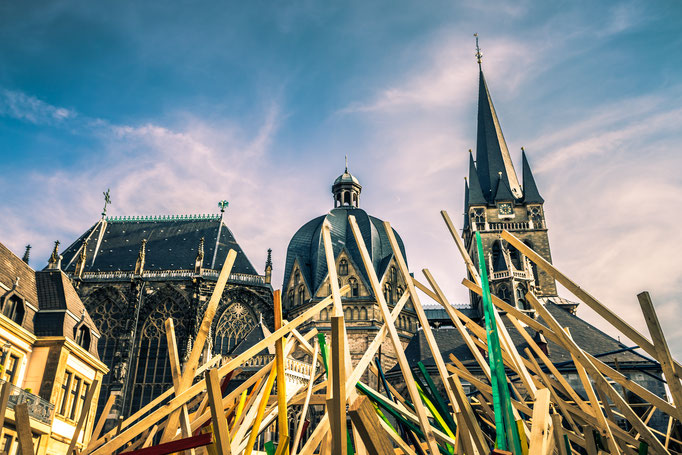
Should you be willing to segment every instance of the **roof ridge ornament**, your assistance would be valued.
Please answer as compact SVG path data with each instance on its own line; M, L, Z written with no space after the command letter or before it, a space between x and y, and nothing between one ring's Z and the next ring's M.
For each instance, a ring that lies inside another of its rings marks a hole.
M103 219L106 217L107 205L111 204L110 193L110 189L108 188L106 192L103 192L104 199L105 201L103 209L102 214L101 213Z
M479 64L479 69L481 68L481 64L482 56L481 50L479 46L479 40L478 33L474 33L474 35L476 42L476 52L475 56L477 60L478 66Z
M218 207L219 205L221 214L225 212L225 209L229 206L229 202L226 200L222 200L218 202Z

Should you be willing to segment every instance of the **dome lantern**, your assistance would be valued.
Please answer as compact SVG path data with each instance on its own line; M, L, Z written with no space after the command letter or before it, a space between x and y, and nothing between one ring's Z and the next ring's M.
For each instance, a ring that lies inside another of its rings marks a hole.
M346 207L355 208L359 208L359 199L362 187L360 184L358 179L348 172L347 160L344 173L339 176L334 182L332 188L332 192L334 199L334 208Z

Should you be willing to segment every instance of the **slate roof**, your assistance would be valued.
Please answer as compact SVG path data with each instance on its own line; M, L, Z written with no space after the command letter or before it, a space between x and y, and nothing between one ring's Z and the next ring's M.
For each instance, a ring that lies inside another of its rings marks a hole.
M544 203L544 199L540 195L536 184L524 150L522 150L522 171L523 181L524 201L527 203Z
M75 329L84 324L91 330L91 341L89 351L95 358L99 359L96 340L100 335L77 293L68 277L61 270L48 270L36 272L4 246L0 242L0 282L11 289L19 276L19 283L15 290L19 296L39 310L36 312L26 304L22 327L37 336L63 336L75 341ZM11 292L0 292L0 300Z
M328 273L325 254L321 232L322 225L326 219L331 225L330 232L334 254L336 258L344 248L347 252L350 258L359 268L361 277L366 283L370 283L363 265L362 259L348 220L349 215L355 216L364 241L371 256L374 268L380 278L383 274L393 253L381 219L368 215L363 209L345 206L331 210L328 214L316 218L303 225L293 236L288 247L283 281L285 288L288 283L295 261L299 262L303 277L312 293L316 292ZM394 228L394 232L403 256L406 257L402 240Z
M473 156L470 152L468 185L469 187L468 204L464 204L467 209L470 205L486 205L487 201L483 193L478 176L477 170L474 161Z
M563 327L569 327L574 341L583 349L595 356L600 354L628 347L587 322L552 303L547 303L546 308ZM467 366L477 365L473 356L455 327L443 327L438 329L432 329L435 338L443 357L447 361L451 352ZM435 368L435 364L422 330L419 330L405 349L405 354L410 365L415 367L420 360L425 366ZM654 361L630 351L598 357L604 363L613 363L617 357L620 365L624 367L629 363L652 366L657 365ZM550 359L556 364L573 361L570 355L566 350L552 342L548 341ZM524 356L523 351L528 345L524 338L520 335L506 317L501 315L506 327L519 352ZM389 371L389 375L398 373L401 368L397 365ZM527 331L532 338L537 333L532 329L527 327ZM562 368L570 370L575 368L570 364ZM544 324L540 317L539 321Z
M84 272L130 271L134 270L139 250L143 239L147 240L146 249L145 270L150 271L173 270L193 270L200 238L204 238L204 257L203 268L220 270L230 248L236 250L238 254L233 269L233 273L259 275L220 216L207 217L144 219L130 217L108 219L104 222L100 220L83 234L63 252L62 269L70 273L74 273L81 247L85 239L89 239L87 247L87 258ZM217 246L218 250L214 267L212 265L218 231L221 235ZM101 243L97 242L101 235Z

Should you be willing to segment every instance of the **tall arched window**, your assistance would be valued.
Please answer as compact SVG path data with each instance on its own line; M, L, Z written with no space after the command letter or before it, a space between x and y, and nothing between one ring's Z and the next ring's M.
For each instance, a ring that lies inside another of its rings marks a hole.
M518 307L524 310L527 310L531 308L529 306L525 299L525 295L527 291L525 285L521 284L517 285L516 294L518 305Z
M303 305L305 296L305 289L303 285L300 285L298 289L297 298L297 304L299 305Z
M294 303L295 292L293 288L291 288L288 292L287 297L288 303L289 305L293 305L295 302Z
M363 320L367 320L368 318L367 308L366 307L362 307L360 310L360 319Z
M344 276L348 275L348 261L345 259L341 259L341 261L339 263L339 274L340 276Z
M214 352L226 355L230 353L257 325L257 319L248 306L240 302L234 302L226 309L220 317L216 326L215 333Z
M343 203L344 201L344 205L350 205L350 193L347 191L346 190L343 194L344 198Z
M493 243L492 250L492 263L493 271L502 271L506 270L506 265L504 259L502 255L502 250L501 245L499 240L497 240Z
M320 320L327 321L329 317L328 315L328 311L326 308L322 310L320 314Z
M359 318L359 311L357 307L355 307L352 312L352 316L354 320L358 320Z
M386 301L389 305L393 303L393 289L390 283L386 283L384 286L384 297Z
M521 261L521 253L512 245L508 244L509 251L510 255L510 258L514 268L517 270L523 270L523 267Z
M536 290L540 288L539 272L537 266L534 262L531 261L530 265L533 272L534 279L534 283ZM527 246L533 250L535 249L531 240L525 240L524 242Z
M353 205L354 207L358 207L357 193L353 193L352 198Z
M397 272L395 267L391 267L390 269L389 278L391 284L394 285L397 283Z
M396 294L396 299L400 299L403 295L404 293L404 289L400 286L398 286Z
M346 320L350 320L352 317L352 311L350 307L346 307L344 310L344 317Z
M356 278L352 277L348 280L351 290L351 297L358 297L359 295L358 282Z

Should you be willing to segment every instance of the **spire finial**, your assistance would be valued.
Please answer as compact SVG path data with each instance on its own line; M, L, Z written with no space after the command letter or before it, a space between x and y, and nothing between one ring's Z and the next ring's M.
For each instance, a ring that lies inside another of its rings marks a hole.
M103 218L107 216L106 215L107 205L111 203L110 194L110 189L108 188L106 192L103 192L103 194L105 202L104 207L102 212L102 216Z
M229 202L227 200L223 200L218 203L221 213L224 213L226 208L229 206Z
M481 66L481 63L482 55L480 51L478 35L477 33L474 33L474 36L476 40L476 52L475 56L480 69Z
M346 154L345 156L345 171L347 174L348 170L348 158Z
M29 264L29 261L30 251L32 247L29 243L26 247L24 255L22 259L26 264Z

